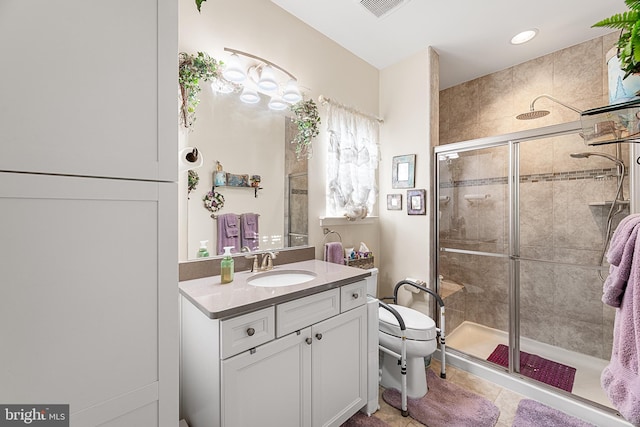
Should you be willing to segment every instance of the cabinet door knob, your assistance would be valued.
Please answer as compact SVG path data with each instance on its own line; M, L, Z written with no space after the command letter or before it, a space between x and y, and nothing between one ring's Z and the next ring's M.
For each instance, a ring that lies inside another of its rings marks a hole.
M246 330L248 336L253 336L255 333L255 329L253 328L248 328L247 331Z
M359 294L357 293L353 293L352 295L353 299L357 299L359 298Z
M318 340L321 340L322 338L322 334L320 333L318 333L315 335Z
M312 343L312 339L308 337L308 338L305 339L305 342L309 345L313 344Z

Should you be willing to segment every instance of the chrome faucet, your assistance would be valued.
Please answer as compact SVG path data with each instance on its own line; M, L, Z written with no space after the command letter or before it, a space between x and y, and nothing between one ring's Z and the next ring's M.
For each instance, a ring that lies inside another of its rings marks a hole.
M269 270L273 269L273 261L276 257L277 253L271 252L267 252L263 253L261 265L261 270Z

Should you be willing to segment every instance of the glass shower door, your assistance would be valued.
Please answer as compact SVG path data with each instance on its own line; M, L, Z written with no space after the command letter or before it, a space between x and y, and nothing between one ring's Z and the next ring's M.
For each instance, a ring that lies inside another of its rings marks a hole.
M486 360L500 344L508 345L509 317L509 278L510 274L509 257L509 166L510 148L508 142L499 145L439 153L437 166L438 182L437 193L438 201L437 234L438 247L437 270L440 274L439 291L445 302L447 346Z
M518 206L519 244L519 306L518 313L522 374L557 388L605 405L610 405L600 386L600 373L607 363L611 350L614 310L601 302L602 282L598 273L606 277L608 269L599 267L602 254L606 251L607 220L611 204L605 203L615 198L618 179L615 162L598 154L584 157L575 154L588 152L616 156L616 146L586 147L581 137L576 134L558 136L524 141L519 144L519 201ZM628 213L627 204L613 212L612 228Z
M601 262L611 236L620 220L629 214L629 186L627 177L621 173L621 160L628 164L628 147L611 145L586 147L573 124L509 134L510 142L497 137L436 147L436 191L439 211L435 222L437 254L434 271L440 275L439 292L445 300L447 345L459 352L493 363L496 369L505 369L536 385L611 407L600 386L600 376L611 355L615 309L601 303L603 279L608 275L608 265Z

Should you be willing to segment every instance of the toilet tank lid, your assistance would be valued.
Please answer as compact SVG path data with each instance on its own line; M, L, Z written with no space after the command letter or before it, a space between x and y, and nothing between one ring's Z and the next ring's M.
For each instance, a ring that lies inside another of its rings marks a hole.
M393 304L388 304L399 313L403 320L407 329L422 330L426 330L435 329L435 321L428 316L416 310L406 307ZM380 322L384 322L399 327L398 321L394 315L384 308L380 307L379 310L379 318Z

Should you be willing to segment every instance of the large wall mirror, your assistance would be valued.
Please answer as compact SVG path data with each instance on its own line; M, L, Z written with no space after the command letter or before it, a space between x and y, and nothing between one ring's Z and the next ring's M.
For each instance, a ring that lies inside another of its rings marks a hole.
M256 104L246 104L239 100L237 93L224 94L213 92L207 84L203 84L195 125L186 136L186 145L197 148L204 159L203 165L195 170L199 179L196 188L188 193L185 210L181 213L180 221L187 221L179 228L188 235L180 237L181 246L186 244L186 258L180 261L199 259L198 252L202 241L207 241L208 252L212 257L220 255L217 249L217 219L219 215L231 213L239 216L246 213L258 214L259 250L272 250L308 244L307 160L296 160L292 141L296 130L289 111L273 111L268 108L266 95ZM224 207L214 214L204 206L203 198L213 187L217 161L225 172L234 175L260 175L260 189L237 186L216 186L214 190L224 196ZM187 173L180 173L180 185L187 187Z

